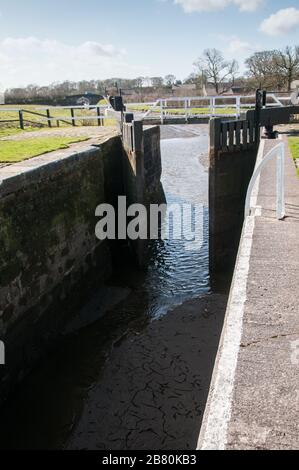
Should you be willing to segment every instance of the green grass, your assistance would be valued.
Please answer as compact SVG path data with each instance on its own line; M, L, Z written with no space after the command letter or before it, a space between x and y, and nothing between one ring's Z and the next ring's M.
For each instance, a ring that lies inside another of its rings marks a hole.
M42 138L28 139L20 141L0 141L0 163L13 163L25 160L60 149L64 149L68 148L70 144L88 140L86 137L69 138L65 137L40 137Z
M188 110L189 115L203 115L210 114L211 112L210 108L193 108ZM235 114L237 109L233 108L218 108L216 109L215 110L215 114ZM167 113L175 115L185 115L185 110L183 109L169 109L171 110L167 110Z
M21 128L5 127L1 128L0 126L0 138L4 137L8 137L13 135L25 133L35 131L39 128L29 127L24 130L20 129Z
M291 152L293 159L299 159L299 137L289 137L289 144Z
M99 101L98 105L102 106L106 106L107 105L107 101L104 99L103 99Z
M197 107L188 109L189 115L203 115L210 114L210 108L206 107L202 107L198 108ZM144 112L148 111L151 107L148 105L139 104L133 105L127 104L127 109L135 111ZM236 108L227 107L227 108L215 108L215 114L226 114L224 115L236 114ZM173 115L185 115L185 108L170 108L168 109L164 109L165 113ZM152 107L152 112L156 113L160 113L161 109L158 107ZM242 107L242 112L244 112L248 109Z
M289 137L289 145L291 152L292 157L294 160L294 161L298 160L299 162L299 137ZM297 168L297 174L299 178L299 168Z
M141 104L130 105L130 103L129 102L126 106L128 110L133 110L143 112L149 111L150 107L149 105L145 105ZM160 108L154 108L158 110Z

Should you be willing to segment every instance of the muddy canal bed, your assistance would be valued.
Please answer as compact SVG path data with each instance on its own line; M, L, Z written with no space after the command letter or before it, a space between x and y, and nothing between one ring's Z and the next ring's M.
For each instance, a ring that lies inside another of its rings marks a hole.
M0 430L0 447L19 449L108 449L112 450L139 449L156 450L195 449L222 327L227 297L227 289L213 287L209 274L208 251L208 175L207 168L208 126L166 126L162 128L162 142L163 184L168 203L181 203L190 202L203 205L203 244L196 243L187 250L184 241L171 240L155 242L151 248L151 259L147 270L139 271L125 256L108 285L99 289L80 312L74 312L74 318L53 350L23 382L1 411Z

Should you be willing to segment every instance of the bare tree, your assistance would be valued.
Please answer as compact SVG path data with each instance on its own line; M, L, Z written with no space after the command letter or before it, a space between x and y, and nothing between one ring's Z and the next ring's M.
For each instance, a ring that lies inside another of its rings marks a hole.
M169 87L173 86L176 81L176 76L172 74L168 74L167 76L166 74L164 81L165 81L165 85Z
M216 93L219 94L220 92L220 87L222 87L224 91L230 88L234 81L237 75L239 67L237 60L226 61L220 51L216 49L207 49L203 52L203 56L197 60L194 64L198 69L203 78L212 82L215 87Z
M262 51L255 53L246 60L246 64L248 69L247 75L253 87L258 88L264 88L266 89L275 86L277 83L277 77L275 77L275 65L273 59L274 55L274 51Z
M248 76L254 86L269 89L286 89L290 92L292 82L299 74L299 46L291 47L287 46L285 50L274 50L257 52L246 60L246 64L248 68Z
M299 46L292 47L288 46L282 51L276 51L274 57L274 63L277 69L277 74L282 77L286 85L287 91L291 91L291 87L292 83L299 75Z
M135 79L136 83L136 87L138 88L142 88L144 81L144 77L139 77Z
M164 83L163 78L164 77L151 77L152 86L156 88L162 88Z

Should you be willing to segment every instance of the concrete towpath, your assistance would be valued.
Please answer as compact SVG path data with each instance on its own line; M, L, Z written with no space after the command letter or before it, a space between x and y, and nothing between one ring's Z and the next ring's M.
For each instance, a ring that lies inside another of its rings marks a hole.
M224 449L231 450L246 449L299 449L299 316L298 293L299 255L299 179L287 145L287 137L283 136L286 152L285 176L286 190L286 217L284 221L276 221L276 162L271 163L264 169L260 179L256 205L262 208L246 220L245 224L221 341L199 441L199 449ZM263 156L274 146L279 143L275 141L265 141Z

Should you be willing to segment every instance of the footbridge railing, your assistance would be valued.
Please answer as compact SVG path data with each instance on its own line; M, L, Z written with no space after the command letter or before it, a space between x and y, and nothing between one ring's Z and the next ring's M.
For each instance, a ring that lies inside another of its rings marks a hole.
M208 118L219 117L227 117L240 119L241 115L247 111L256 107L256 96L224 95L220 96L175 97L164 99L159 99L153 103L127 103L127 110L140 113L140 118L146 121L158 121L162 124L169 123L173 120L187 123L195 120L200 121ZM279 96L273 93L268 93L267 98L267 107L282 107L291 103L291 96Z

